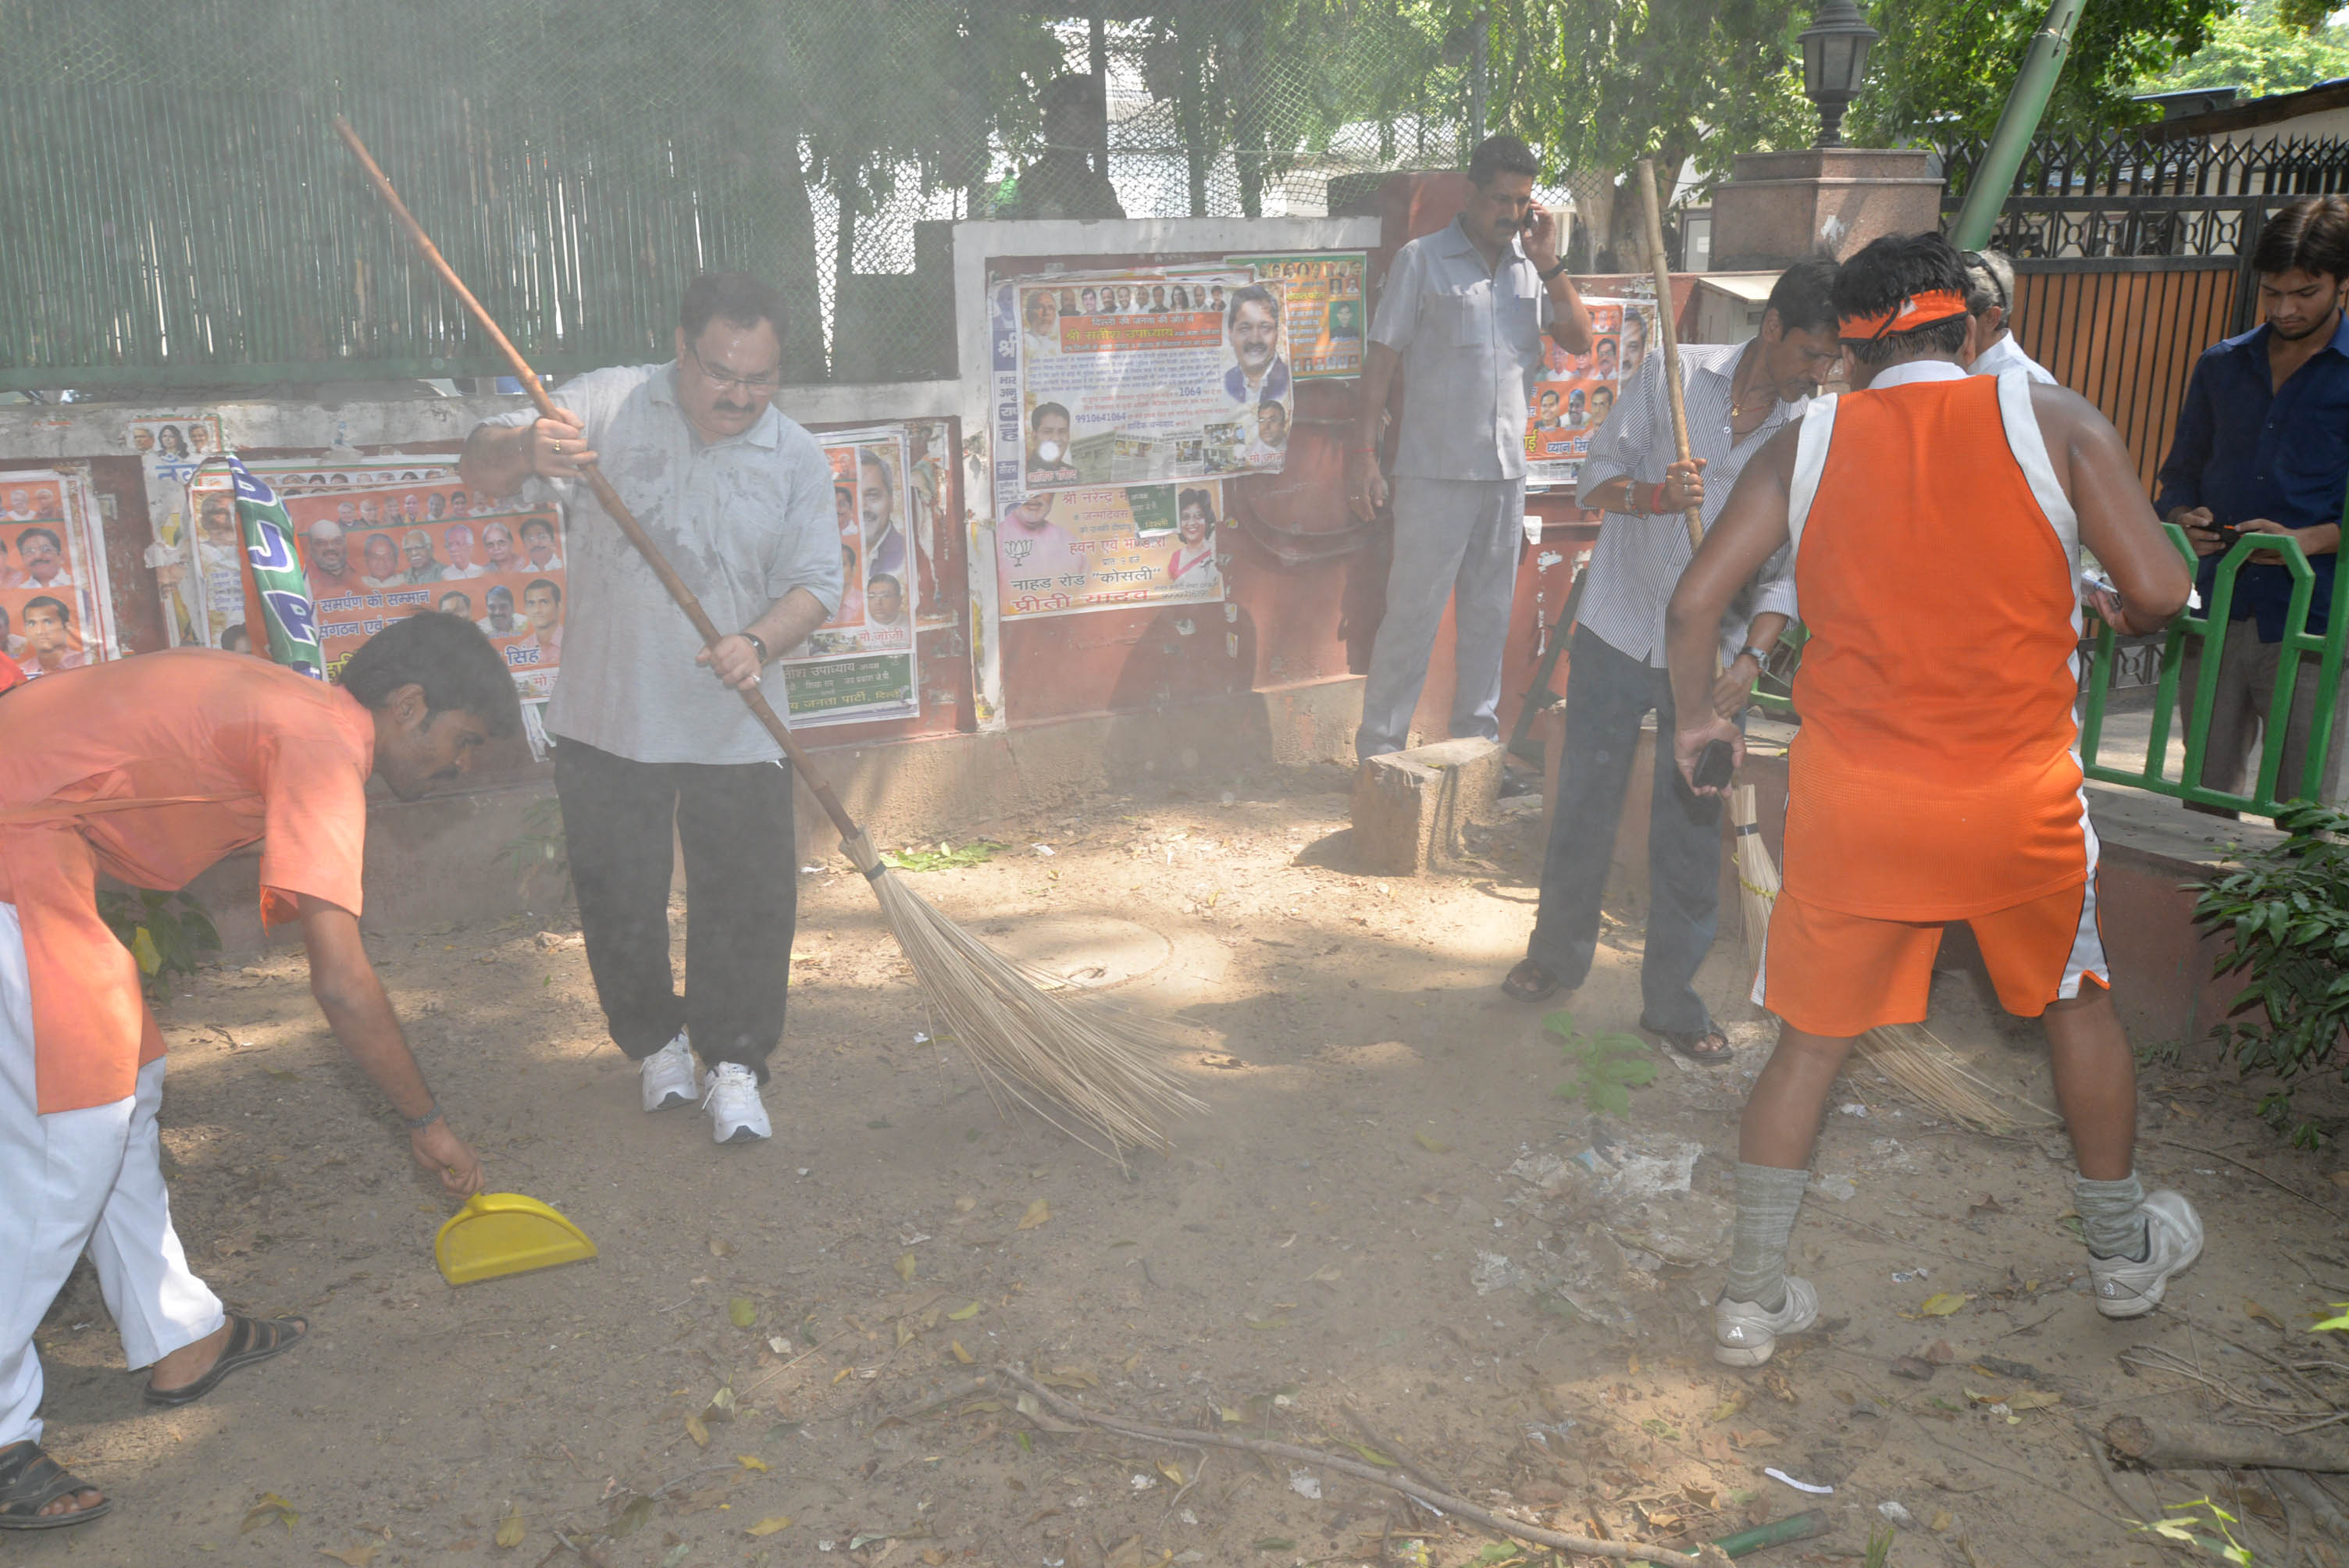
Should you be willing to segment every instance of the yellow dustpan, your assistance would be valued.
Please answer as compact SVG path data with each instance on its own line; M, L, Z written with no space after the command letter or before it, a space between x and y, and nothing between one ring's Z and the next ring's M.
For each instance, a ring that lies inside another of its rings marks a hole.
M581 1230L549 1205L520 1193L483 1193L475 1195L440 1227L434 1244L437 1265L450 1284L460 1284L595 1257L598 1250Z

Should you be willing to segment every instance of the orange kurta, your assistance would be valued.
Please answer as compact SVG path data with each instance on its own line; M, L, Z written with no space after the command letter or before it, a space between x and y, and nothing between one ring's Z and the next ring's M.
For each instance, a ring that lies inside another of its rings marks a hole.
M260 841L263 894L308 895L360 912L366 782L372 769L373 726L370 713L347 692L247 655L188 648L64 672L0 696L0 900L18 907L30 976L39 1109L43 1114L109 1103L132 1094L138 1068L162 1054L160 1034L146 1008L135 962L97 913L94 874L100 870L132 885L176 890L232 851ZM126 799L159 802L123 809Z
M1946 922L2008 908L2085 881L2091 866L2074 711L2077 628L2075 523L2046 466L2034 422L2010 439L1995 377L1925 380L1844 395L1812 418L1832 419L1832 436L1796 547L1795 579L1808 641L1793 696L1803 724L1792 748L1784 879L1786 891L1820 908L1892 921ZM2040 469L2040 490L2023 466L2027 456Z

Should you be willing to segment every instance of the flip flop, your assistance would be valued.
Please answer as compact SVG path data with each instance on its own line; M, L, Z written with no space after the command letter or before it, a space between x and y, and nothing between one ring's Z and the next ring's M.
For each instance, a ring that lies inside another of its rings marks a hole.
M1500 987L1506 995L1515 1000L1530 1003L1545 999L1558 989L1559 981L1535 960L1528 958L1520 962L1505 979Z
M28 1440L0 1450L0 1530L39 1530L71 1526L93 1521L112 1510L114 1499L106 1497L97 1505L56 1515L42 1515L39 1511L57 1500L96 1489L67 1472L36 1443Z
M231 1335L210 1372L192 1384L169 1390L158 1389L150 1382L142 1393L148 1406L181 1407L202 1398L232 1372L277 1356L293 1347L307 1336L307 1319L292 1315L263 1320L231 1313Z
M1735 1052L1717 1025L1709 1025L1705 1030L1694 1033L1676 1032L1658 1028L1643 1017L1640 1021L1640 1027L1659 1037L1669 1048L1691 1062L1702 1066L1721 1066L1733 1063Z

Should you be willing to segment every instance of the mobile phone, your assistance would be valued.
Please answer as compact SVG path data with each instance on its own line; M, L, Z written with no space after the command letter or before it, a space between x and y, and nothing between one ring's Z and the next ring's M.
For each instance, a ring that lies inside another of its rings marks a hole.
M2230 547L2239 541L2242 531L2239 525L2228 524L2220 524L2214 529L2223 547Z
M1693 786L1699 789L1715 789L1727 786L1732 779L1733 769L1733 754L1732 746L1727 740L1716 739L1708 743L1702 753L1693 770Z

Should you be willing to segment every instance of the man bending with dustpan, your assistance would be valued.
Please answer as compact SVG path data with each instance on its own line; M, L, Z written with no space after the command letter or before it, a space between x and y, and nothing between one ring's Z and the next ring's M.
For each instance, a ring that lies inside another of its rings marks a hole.
M2178 1192L2144 1193L2134 1170L2135 1062L2111 998L2095 902L2098 841L2088 816L2075 724L2083 544L2111 574L2120 592L2096 591L2096 611L2127 635L2159 629L2185 604L2190 578L2151 511L2122 438L2085 399L2016 372L1969 378L1958 361L1967 332L1965 267L1945 239L1928 234L1878 239L1845 263L1832 290L1855 392L1820 399L1754 459L1671 598L1669 663L1681 717L1673 751L1685 778L1716 739L1742 754L1740 730L1712 709L1713 644L1722 610L1766 559L1791 542L1801 613L1811 633L1794 696L1805 722L1790 753L1784 877L1754 998L1781 1018L1780 1040L1743 1114L1733 1259L1716 1313L1716 1359L1757 1367L1818 1315L1815 1290L1785 1274L1786 1252L1826 1099L1857 1037L1876 1026L1921 1022L1943 923L1970 923L2004 1007L2045 1020L2055 1090L2079 1162L2075 1190L2098 1311L2116 1319L2148 1314L2202 1247L2199 1219Z
M93 895L98 871L136 885L178 889L233 851L259 841L264 906L299 913L315 995L340 1042L408 1123L414 1156L454 1196L481 1191L481 1162L441 1118L360 942L358 917L369 776L409 800L463 774L487 739L519 731L519 704L503 658L471 624L429 613L394 623L350 656L338 686L223 650L181 649L72 671L0 692L0 1532L86 1523L113 1502L67 1473L40 1448L43 1378L33 1335L86 1249L132 1368L150 1367L145 1402L169 1408L202 1398L231 1372L288 1350L307 1330L298 1316L263 1321L229 1312L190 1267L170 1216L156 1123L165 1070L160 1036L144 1004L137 963L99 916Z

